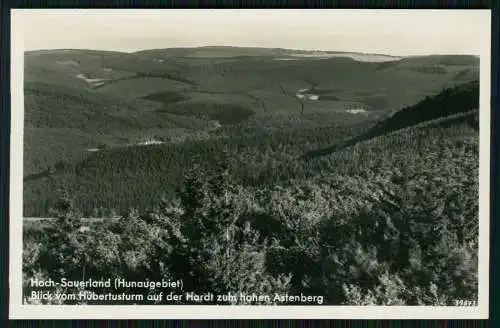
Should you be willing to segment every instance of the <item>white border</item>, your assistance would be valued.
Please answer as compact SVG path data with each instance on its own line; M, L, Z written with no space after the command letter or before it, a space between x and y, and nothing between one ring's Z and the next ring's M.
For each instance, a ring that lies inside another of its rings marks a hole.
M23 218L22 208L23 194L23 134L24 102L23 87L24 65L23 26L22 10L11 10L11 136L10 189L10 303L9 318L15 319L236 319L393 319L488 319L489 296L489 248L490 152L490 104L491 60L490 56L491 38L491 10L483 10L485 17L483 23L484 34L476 35L483 40L480 56L480 167L479 178L480 182L479 195L479 305L475 307L384 306L205 306L82 306L22 305L22 240Z

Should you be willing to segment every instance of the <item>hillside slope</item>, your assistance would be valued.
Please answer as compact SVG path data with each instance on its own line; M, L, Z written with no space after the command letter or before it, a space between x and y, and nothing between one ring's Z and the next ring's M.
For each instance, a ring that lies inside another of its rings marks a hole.
M197 167L201 177L216 171L221 161L225 162L234 181L258 190L280 185L294 185L300 181L320 181L330 175L360 175L370 179L370 172L391 171L393 166L400 168L408 167L408 160L426 159L411 165L423 169L420 165L438 165L428 158L429 154L441 154L449 149L470 159L470 152L477 152L478 132L478 109L435 119L362 139L356 138L367 129L361 124L357 130L346 126L315 128L303 131L275 132L253 136L228 138L160 145L140 146L111 149L92 154L87 158L73 164L42 175L34 176L25 182L25 212L32 216L46 216L49 209L63 194L70 194L78 207L91 216L95 209L111 209L119 213L133 207L146 210L165 197L169 198L182 183L183 177L188 171ZM345 139L357 141L337 149L326 156L314 156L307 161L297 160L303 149L316 148L337 139L340 145ZM460 157L453 160L459 162L464 160Z
M139 143L148 139L164 141L202 134L208 136L222 125L226 137L245 131L261 132L254 129L256 122L267 130L274 130L286 122L291 129L311 128L310 117L322 117L318 126L329 125L352 115L352 123L380 118L435 94L447 86L470 82L478 77L478 59L472 56L436 56L397 58L385 56L386 62L368 61L369 54L361 54L257 48L219 47L159 49L131 53L87 50L61 50L33 51L25 53L25 113L26 139L25 168L27 175L42 170L61 160L66 160L67 149L83 153L98 146L93 140L111 147ZM43 148L53 139L54 129L61 129L58 147ZM87 142L74 144L74 136L82 136ZM51 153L41 157L42 152Z
M198 162L208 171L214 168L222 150L229 149L232 155L231 166L237 179L250 185L269 184L293 178L300 178L311 173L296 158L313 149L328 149L334 143L357 140L389 131L422 117L429 119L435 117L431 112L443 104L452 111L436 115L454 114L455 108L471 109L467 104L456 106L451 101L432 98L445 87L462 85L467 89L478 76L478 59L472 56L440 56L389 58L384 62L355 57L351 54L276 49L209 47L210 48L162 49L132 53L79 50L60 50L28 52L25 56L25 119L24 152L25 203L30 215L43 215L57 198L63 186L76 194L87 209L108 204L119 209L146 203L142 199L147 195L152 199L162 190L172 195L183 172ZM420 101L423 116L413 117L406 112ZM402 109L383 125L376 126L367 134L363 134L378 121Z
M373 127L364 133L351 139L329 147L308 152L302 158L309 158L327 155L365 140L406 128L425 122L436 120L445 124L447 116L453 121L458 118L469 119L471 123L478 129L477 113L479 109L479 81L475 81L452 88L447 89L435 96L431 97L427 97L414 106L407 107L397 112L389 118L383 121L379 122ZM475 113L472 117L470 113ZM459 115L465 113L465 115Z

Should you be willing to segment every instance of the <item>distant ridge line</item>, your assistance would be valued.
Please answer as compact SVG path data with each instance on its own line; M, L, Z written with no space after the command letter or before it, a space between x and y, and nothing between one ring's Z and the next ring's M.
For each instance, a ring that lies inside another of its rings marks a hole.
M70 48L39 49L31 50L26 50L24 53L28 55L63 52L84 52L125 54L130 55L157 51L180 50L194 50L198 49L215 50L219 49L222 50L236 49L247 50L272 50L282 52L282 54L291 53L312 53L335 54L351 54L372 55L389 57L394 59L413 58L435 56L469 56L479 58L479 55L469 54L446 54L434 53L415 55L397 55L385 53L380 53L357 51L329 50L307 49L278 48L268 47L235 46L200 46L198 47L177 47L155 48L127 51L122 50L100 49Z

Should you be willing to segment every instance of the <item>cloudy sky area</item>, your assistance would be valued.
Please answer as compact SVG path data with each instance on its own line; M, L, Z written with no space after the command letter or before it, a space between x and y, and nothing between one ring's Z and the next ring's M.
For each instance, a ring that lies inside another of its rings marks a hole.
M394 55L455 54L479 54L487 36L490 25L490 11L479 10L266 10L94 10L15 10L12 22L18 19L23 30L18 37L23 36L25 50L56 49L91 49L125 51L129 52L144 49L182 47L212 46L216 45L345 51L388 54Z

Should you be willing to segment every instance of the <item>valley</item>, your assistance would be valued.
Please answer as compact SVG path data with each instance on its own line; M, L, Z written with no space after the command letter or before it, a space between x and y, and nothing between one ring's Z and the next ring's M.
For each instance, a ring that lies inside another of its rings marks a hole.
M70 160L100 146L114 147L141 143L150 138L159 142L227 137L232 138L235 133L260 133L282 129L301 130L341 123L345 125L374 122L388 117L403 107L412 105L449 87L471 81L478 78L478 61L475 57L453 56L436 56L404 58L347 53L297 51L281 49L216 47L163 49L126 53L105 51L69 50L36 51L26 53L25 88L26 141L25 146L25 175L33 174L47 169L62 160ZM47 140L51 140L51 156L38 154L47 147ZM292 57L293 61L275 62L284 56ZM58 142L52 142L54 134L58 134Z

